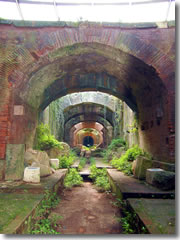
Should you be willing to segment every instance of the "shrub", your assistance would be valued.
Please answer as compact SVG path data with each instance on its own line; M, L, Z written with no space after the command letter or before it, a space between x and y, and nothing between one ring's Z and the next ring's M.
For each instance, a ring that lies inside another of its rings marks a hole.
M126 149L126 145L127 145L124 139L120 138L116 138L118 139L113 139L110 144L107 148L108 149L104 150L103 155L105 161L108 162L114 158L117 154L117 150L120 148L122 148Z
M144 154L143 153L142 149L139 148L138 145L136 145L133 147L128 149L125 154L127 158L128 161L132 161L136 159L138 155L139 156Z
M93 180L95 185L102 191L106 191L110 190L110 186L107 175L107 171L106 168L100 169L96 168L95 164L94 166L93 164L90 168L91 174L90 173L90 178Z
M143 155L144 155L143 151L137 146L139 145L135 145L135 146L127 150L125 154L124 154L119 158L115 158L110 162L112 166L123 172L128 175L131 175L132 173L132 164L133 163L129 162L135 160L138 156Z
M107 172L106 168L100 169L98 168L94 165L93 164L90 168L90 176L89 176L94 182L95 180L98 176L107 176Z
M59 168L68 168L72 165L76 158L75 154L71 152L70 152L69 156L67 155L62 156L58 157L59 159Z
M53 147L58 147L59 149L63 149L63 147L59 141L55 139L55 137L54 136L50 134L50 130L48 125L46 124L41 123L40 126L39 124L36 130L36 146L35 148L39 150L48 150Z
M98 176L95 181L95 185L100 188L106 191L110 190L110 184L108 180L107 176L105 176L101 175L103 176Z
M83 183L83 179L82 178L75 168L71 168L70 170L69 168L69 172L66 176L64 180L64 186L67 188L72 188L70 187L81 185Z
M124 147L126 147L126 141L125 140L121 138L116 138L118 139L113 139L108 147L108 150L112 150L113 151L117 150L117 148Z

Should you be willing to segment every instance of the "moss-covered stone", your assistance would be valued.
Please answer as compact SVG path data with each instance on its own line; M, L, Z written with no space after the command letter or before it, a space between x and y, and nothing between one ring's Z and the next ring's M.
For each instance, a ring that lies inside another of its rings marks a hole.
M171 190L175 188L175 172L165 171L161 170L163 171L147 171L146 176L146 181L152 185L163 190Z
M132 168L134 176L139 179L145 179L146 177L146 171L149 167L150 169L152 165L152 161L144 157L140 156L138 157L137 158L134 162L133 160L133 163Z
M20 180L23 178L24 166L24 161L25 145L23 144L7 144L6 153L6 165L5 180Z

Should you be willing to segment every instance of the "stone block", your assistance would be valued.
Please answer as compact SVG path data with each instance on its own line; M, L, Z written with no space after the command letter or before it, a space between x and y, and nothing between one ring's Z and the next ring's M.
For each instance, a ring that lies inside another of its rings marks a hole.
M7 144L6 151L6 167L5 176L5 180L20 180L23 178L24 168L24 161L25 145L23 144Z
M64 142L60 142L62 147L62 149L60 149L56 147L54 147L46 151L47 153L50 158L56 158L60 156L69 155L70 151L70 146L68 144Z
M39 183L40 181L40 168L38 167L26 167L24 170L24 176L23 181L31 183Z
M49 162L49 158L47 153L45 151L41 151L30 149L28 149L25 153L24 159L25 163L28 163L26 164L30 165L34 162L39 162L37 163L43 164L49 166L50 166Z
M4 179L5 171L5 160L0 160L0 180L3 180Z
M137 157L137 159L133 161L132 167L133 173L135 177L135 178L140 179L142 180L146 178L146 171L149 167L150 169L152 165L152 161L142 156L138 156L140 157Z
M52 170L51 170L50 166L49 166L42 164L41 164L37 162L33 162L31 166L34 167L39 167L40 169L40 177L43 177L48 176L52 174Z
M146 182L160 189L165 190L171 190L175 188L175 174L174 172L166 171L162 169L156 168L157 169L153 168L155 169L147 169L146 174Z
M50 159L50 162L51 166L56 166L54 167L59 168L59 159Z

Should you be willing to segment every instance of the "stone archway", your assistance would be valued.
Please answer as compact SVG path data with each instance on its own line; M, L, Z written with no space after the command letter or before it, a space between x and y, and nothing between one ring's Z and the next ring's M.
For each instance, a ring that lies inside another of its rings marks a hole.
M0 41L5 47L6 54L4 60L0 64L1 73L0 77L6 88L6 97L1 101L0 108L0 116L1 114L0 124L4 129L0 144L0 158L9 161L7 154L13 155L17 144L24 149L29 146L32 146L39 111L47 106L52 101L69 93L94 90L109 93L125 101L133 110L138 112L139 134L140 146L158 159L165 162L174 162L174 126L175 126L174 101L175 83L174 78L175 64L174 51L175 47L174 40L174 28L166 29L123 29L116 27L112 27L87 24L78 27L48 28L17 28L13 26L3 26L0 31L1 36ZM13 177L13 179L19 179L19 177ZM4 117L8 120L4 122ZM8 60L11 55L11 61ZM3 161L3 169L5 165Z

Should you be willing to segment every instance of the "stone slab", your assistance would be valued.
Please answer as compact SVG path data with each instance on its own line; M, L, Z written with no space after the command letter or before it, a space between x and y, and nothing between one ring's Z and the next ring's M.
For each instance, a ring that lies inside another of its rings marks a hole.
M109 177L110 179L111 177L111 183L113 180L113 184L115 184L116 189L117 189L121 192L123 199L130 198L128 197L135 198L140 197L147 198L151 198L149 197L156 198L174 198L175 193L174 191L170 191L160 190L150 185L143 181L141 181L132 177L124 175L122 172L118 171L115 169L107 169Z
M64 177L67 172L67 169L57 170L56 173L50 176L42 178L41 184L35 184L23 183L22 181L18 184L16 184L12 181L8 181L0 182L0 234L13 234L17 233L20 234L24 233L25 222L34 212L37 207L40 203L44 196L45 189L46 190L52 191L56 192L63 182Z
M7 144L6 151L6 165L5 180L20 180L23 178L24 168L24 161L25 145L23 144Z
M128 203L131 207L136 213L147 228L150 234L175 234L175 200L171 199L146 199L142 198L138 199L132 199L128 198L127 201Z
M112 168L110 165L110 164L103 162L103 159L99 158L95 158L96 162L96 167L99 168Z
M33 195L35 194L25 194L27 193L21 194L1 193L0 194L0 234L12 234L17 232L20 225L24 222L26 218L40 202L43 198L43 194Z
M68 170L66 169L59 169L61 170L56 170L56 172L55 173L51 175L46 177L42 177L40 183L26 183L22 181L12 182L14 181L6 181L0 182L0 193L22 193L27 192L36 194L41 193L43 193L45 189L51 190L53 186L54 186L62 182ZM14 184L15 183L17 184Z

